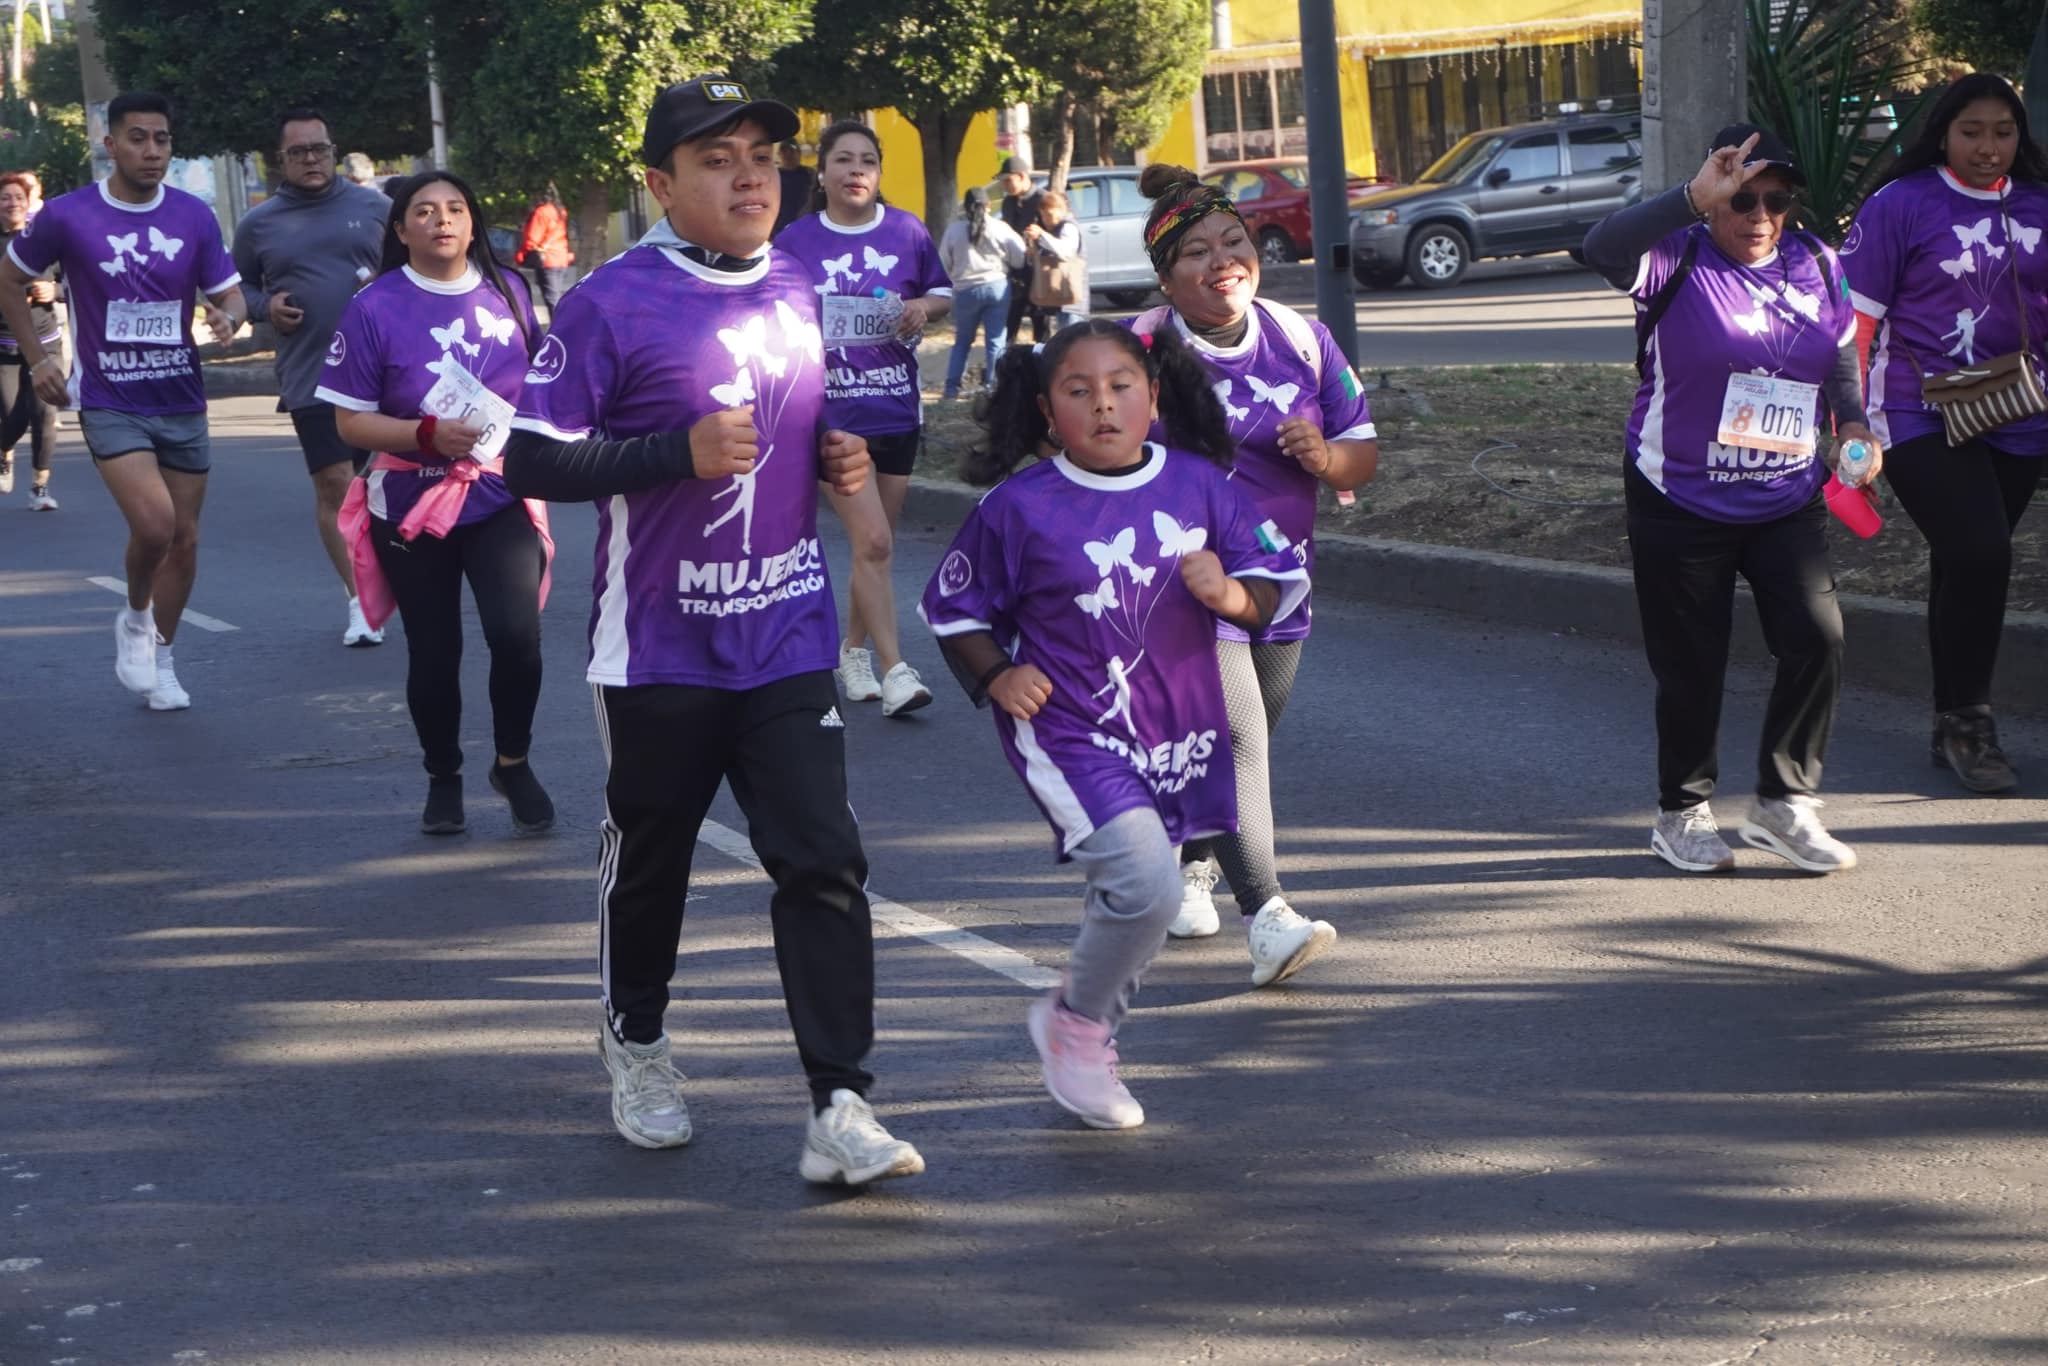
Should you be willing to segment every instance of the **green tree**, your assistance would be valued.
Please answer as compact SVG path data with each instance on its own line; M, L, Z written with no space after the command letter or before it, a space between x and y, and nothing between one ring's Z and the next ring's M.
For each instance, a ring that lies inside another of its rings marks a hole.
M273 148L276 115L291 104L309 104L323 108L336 139L348 150L362 150L379 158L413 154L430 144L423 29L399 0L260 0L178 0L94 0L112 76L123 89L154 89L175 101L178 151L189 156Z
M40 177L46 195L55 196L88 181L90 152L84 133L83 85L77 43L68 25L59 25L51 41L31 48L24 85L26 98L12 97L0 103L0 171L32 170Z
M1054 124L1051 184L1062 189L1073 157L1076 119L1085 111L1110 137L1097 137L1101 156L1111 156L1111 145L1146 146L1162 135L1176 108L1194 94L1200 82L1211 33L1208 0L1031 0L1025 31L1032 36L1025 55L1052 96L1050 103Z
M1038 80L1018 54L1024 49L1023 22L1031 0L817 0L813 36L775 55L774 67L783 89L802 93L804 103L829 110L895 109L917 128L923 157L926 221L936 236L949 221L959 198L956 167L969 125L976 114L1032 95Z
M807 0L591 0L573 5L554 0L499 0L485 41L446 44L454 160L500 196L529 198L553 180L577 212L583 259L594 264L610 255L605 223L620 195L641 171L639 151L645 117L655 95L668 84L702 74L759 68L771 53L803 37L811 8Z
M2029 47L2043 18L2043 0L1913 0L1913 25L1935 56L2019 80L2024 74Z

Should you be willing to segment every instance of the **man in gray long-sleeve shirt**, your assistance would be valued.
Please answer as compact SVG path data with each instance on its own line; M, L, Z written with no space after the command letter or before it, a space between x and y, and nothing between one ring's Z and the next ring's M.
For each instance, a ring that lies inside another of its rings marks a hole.
M349 551L335 523L350 482L367 455L341 442L331 406L314 399L314 392L342 312L355 291L379 272L390 201L376 189L353 184L336 175L336 151L321 113L311 108L294 108L280 117L280 163L284 178L277 191L240 220L231 250L254 321L269 321L277 334L276 372L281 394L279 409L290 413L315 488L317 521L322 543L348 594L348 623L342 642L353 647L380 644L383 632L370 630L358 605Z

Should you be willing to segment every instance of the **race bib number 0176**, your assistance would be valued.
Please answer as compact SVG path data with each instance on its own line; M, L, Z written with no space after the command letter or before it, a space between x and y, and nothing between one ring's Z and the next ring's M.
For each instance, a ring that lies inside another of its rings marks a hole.
M1791 456L1811 458L1816 450L1816 409L1819 385L1751 374L1733 374L1728 379L1717 440L1725 446L1768 450Z
M133 301L113 300L108 303L105 339L111 345L155 344L160 345L183 345L182 306L178 301Z
M892 339L903 311L902 300L892 293L882 297L843 295L822 295L822 341L829 346L872 344Z

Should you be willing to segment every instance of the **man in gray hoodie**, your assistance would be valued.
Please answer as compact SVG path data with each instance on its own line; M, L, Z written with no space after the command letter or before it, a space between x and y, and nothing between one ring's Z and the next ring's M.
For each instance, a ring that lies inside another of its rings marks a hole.
M359 607L349 551L335 523L349 484L368 454L344 444L338 434L332 407L313 395L345 304L380 268L390 200L374 188L356 185L336 174L337 153L323 116L312 107L287 110L279 119L282 181L275 193L248 213L237 226L232 251L253 321L269 321L277 334L276 374L280 389L279 411L289 411L315 489L317 522L322 543L348 594L348 625L342 643L354 647L380 644L383 632L370 630Z

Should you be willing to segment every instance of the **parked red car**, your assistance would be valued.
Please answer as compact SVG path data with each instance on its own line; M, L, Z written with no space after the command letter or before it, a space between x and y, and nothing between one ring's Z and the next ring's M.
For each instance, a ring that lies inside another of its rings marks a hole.
M1307 158L1278 158L1213 166L1201 179L1230 195L1259 245L1262 260L1267 264L1289 264L1310 255L1312 239ZM1348 198L1353 201L1394 181L1347 176Z

